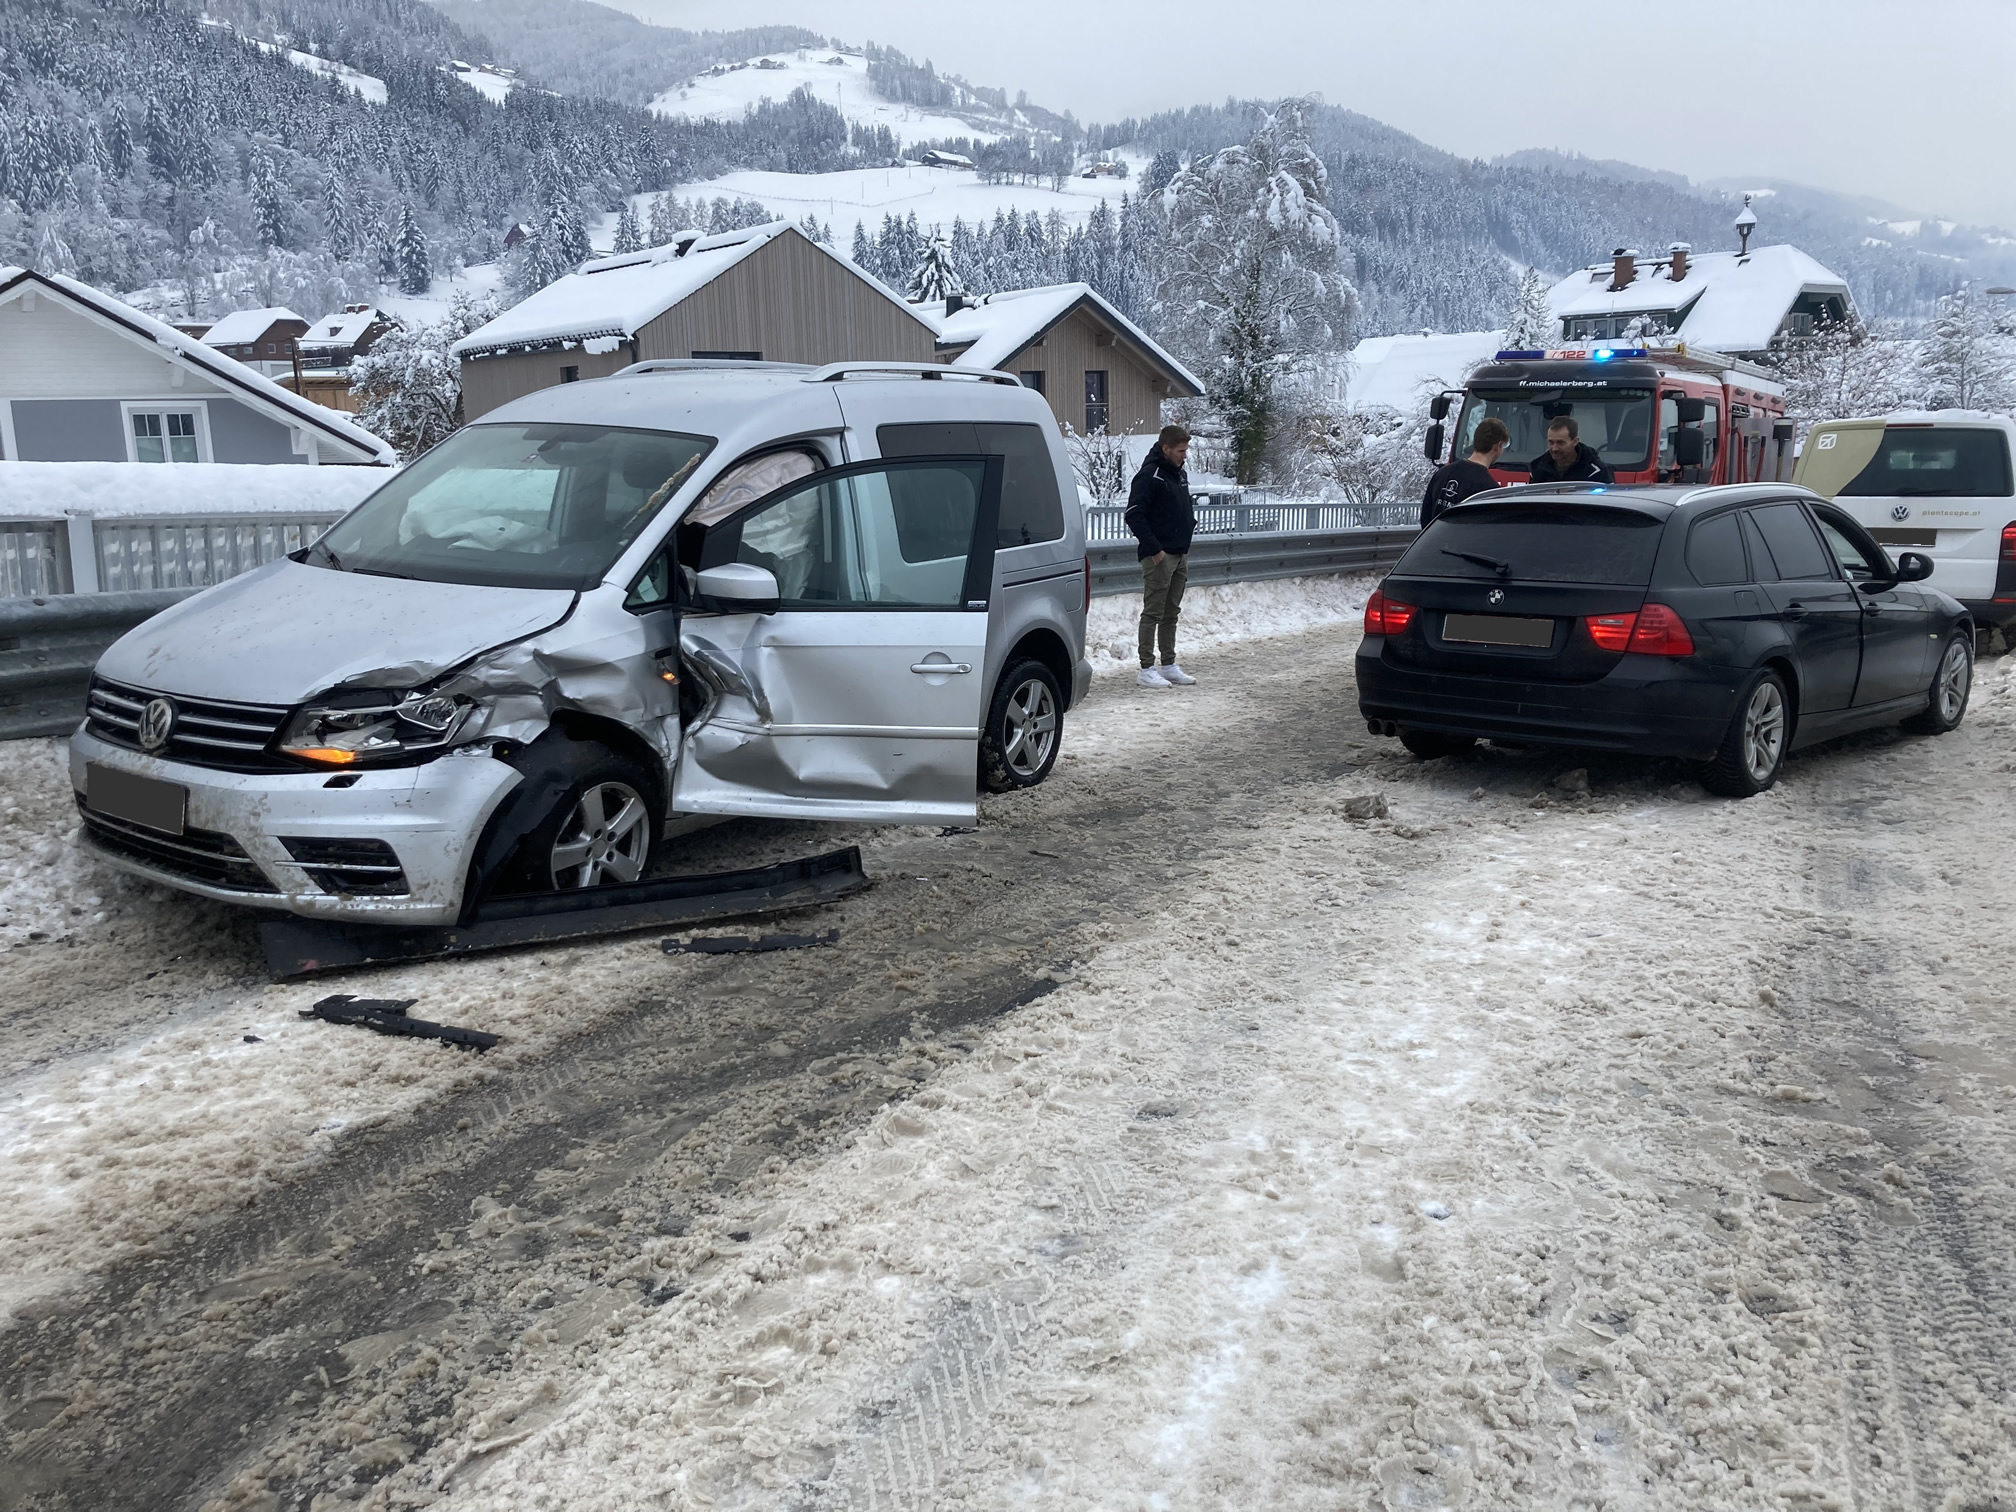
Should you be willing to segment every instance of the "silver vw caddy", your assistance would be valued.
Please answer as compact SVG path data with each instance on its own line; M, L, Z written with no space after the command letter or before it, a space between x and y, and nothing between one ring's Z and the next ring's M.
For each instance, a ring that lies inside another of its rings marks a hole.
M1089 583L1083 516L1060 435L1043 398L1002 374L957 375L925 366L657 362L526 396L482 417L395 475L311 548L194 595L125 636L100 659L70 759L86 843L124 869L204 896L320 917L405 924L455 923L489 892L581 889L638 879L671 823L692 815L748 815L926 824L973 823L979 784L998 790L1039 784L1056 761L1064 711L1090 687L1084 644Z

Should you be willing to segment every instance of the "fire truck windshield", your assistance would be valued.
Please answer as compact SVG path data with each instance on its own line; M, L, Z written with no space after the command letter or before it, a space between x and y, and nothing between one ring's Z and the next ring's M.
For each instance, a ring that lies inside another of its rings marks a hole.
M1471 391L1466 397L1456 433L1456 457L1467 456L1477 427L1486 416L1505 422L1511 436L1500 466L1523 467L1546 451L1546 426L1555 415L1572 415L1578 424L1580 440L1594 449L1604 463L1614 469L1637 470L1649 466L1653 434L1653 397L1650 390L1548 391L1484 389Z

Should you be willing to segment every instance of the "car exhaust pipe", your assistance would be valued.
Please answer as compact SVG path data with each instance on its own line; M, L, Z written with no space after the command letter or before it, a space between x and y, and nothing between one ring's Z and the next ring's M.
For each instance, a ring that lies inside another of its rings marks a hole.
M1398 736L1400 728L1397 722L1390 720L1370 719L1368 723L1368 730L1370 734L1377 736Z

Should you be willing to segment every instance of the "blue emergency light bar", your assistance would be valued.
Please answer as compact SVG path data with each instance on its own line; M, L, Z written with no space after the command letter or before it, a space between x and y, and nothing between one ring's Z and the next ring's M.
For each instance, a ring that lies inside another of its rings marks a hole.
M1642 347L1622 347L1599 346L1591 348L1541 350L1499 350L1494 360L1506 361L1523 360L1587 360L1601 363L1619 359L1642 359L1650 356L1649 349Z

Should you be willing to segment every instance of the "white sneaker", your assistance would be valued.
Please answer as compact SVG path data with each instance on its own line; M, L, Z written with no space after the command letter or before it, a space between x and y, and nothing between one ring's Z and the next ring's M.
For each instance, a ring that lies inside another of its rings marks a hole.
M1179 664L1172 663L1161 666L1158 670L1163 679L1170 684L1180 686L1188 686L1196 684L1196 679L1183 670Z
M1154 667L1141 668L1137 675L1137 685L1145 688L1158 689L1167 689L1173 685L1165 676Z

